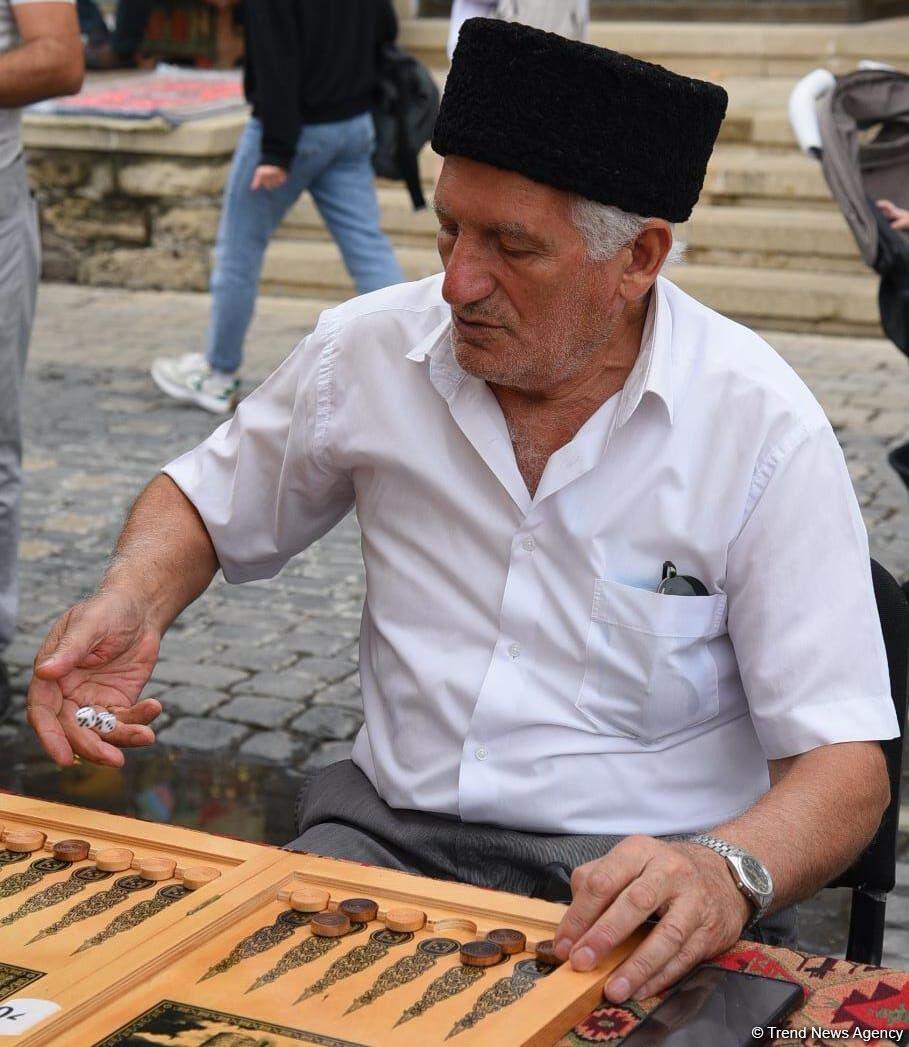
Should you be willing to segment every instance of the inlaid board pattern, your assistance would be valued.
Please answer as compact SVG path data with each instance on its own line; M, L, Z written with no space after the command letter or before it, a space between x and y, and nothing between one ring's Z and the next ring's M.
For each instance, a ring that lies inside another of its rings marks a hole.
M0 1001L37 998L55 1003L68 992L72 1008L94 1001L139 978L160 933L173 928L178 939L187 938L204 926L207 906L280 858L280 851L200 833L12 795L0 794ZM4 1037L4 1042L19 1043L53 1028L66 1015L64 1008L18 1037ZM62 1045L66 1040L52 1035L47 1041Z
M211 1044L342 1047L430 1047L434 1045L536 1047L554 1043L598 1003L606 977L637 941L626 943L598 971L582 973L538 961L536 944L552 938L565 906L453 883L231 841L184 830L0 795L0 844L25 845L30 829L46 836L42 846L7 864L0 852L0 990L12 1006L27 998L48 1001L58 1009L8 1043L61 1047L204 1047ZM486 936L495 930L507 950L502 956ZM129 852L129 863L109 859L119 849ZM88 844L83 853L62 839Z

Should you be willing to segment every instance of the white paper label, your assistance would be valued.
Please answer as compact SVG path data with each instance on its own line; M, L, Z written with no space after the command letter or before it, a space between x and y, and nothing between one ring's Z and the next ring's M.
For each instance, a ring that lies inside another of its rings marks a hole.
M52 1001L26 998L18 998L0 1002L0 1036L17 1036L59 1010L60 1006Z

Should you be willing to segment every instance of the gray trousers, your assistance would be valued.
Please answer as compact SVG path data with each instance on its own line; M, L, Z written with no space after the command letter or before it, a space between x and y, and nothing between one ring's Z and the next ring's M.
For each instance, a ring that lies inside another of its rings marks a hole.
M19 510L22 486L22 452L21 419L22 390L27 350L34 315L40 267L40 251L36 207L28 189L24 162L21 158L0 172L0 653L13 637L18 607L18 592L16 567L19 532Z
M570 876L575 867L605 855L622 837L605 835L548 835L504 829L416 811L391 809L378 795L370 782L351 761L340 761L316 773L301 789L297 803L296 819L299 836L288 845L288 849L353 860L442 879L468 883L564 903L571 901ZM795 946L797 942L797 907L790 907L769 915L743 936L766 944ZM684 839L684 835L663 837L667 840Z

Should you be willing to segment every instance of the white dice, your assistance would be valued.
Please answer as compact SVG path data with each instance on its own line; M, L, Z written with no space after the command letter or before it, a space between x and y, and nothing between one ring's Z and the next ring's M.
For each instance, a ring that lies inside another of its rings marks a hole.
M114 714L108 711L101 711L89 706L83 706L78 709L75 715L75 722L81 727L97 730L101 734L111 733L116 727L118 722Z
M79 707L75 715L75 720L78 726L88 728L94 728L98 722L98 714L95 709L89 706Z
M107 734L112 732L117 725L117 718L111 713L106 711L98 714L96 728L100 734Z

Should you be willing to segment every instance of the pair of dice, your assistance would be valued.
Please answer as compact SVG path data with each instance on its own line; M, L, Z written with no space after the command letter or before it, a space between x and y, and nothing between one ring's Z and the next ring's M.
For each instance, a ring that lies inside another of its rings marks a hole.
M118 723L116 717L110 711L100 711L90 706L83 706L78 709L75 715L75 720L78 726L97 730L100 734L107 734L113 731Z

